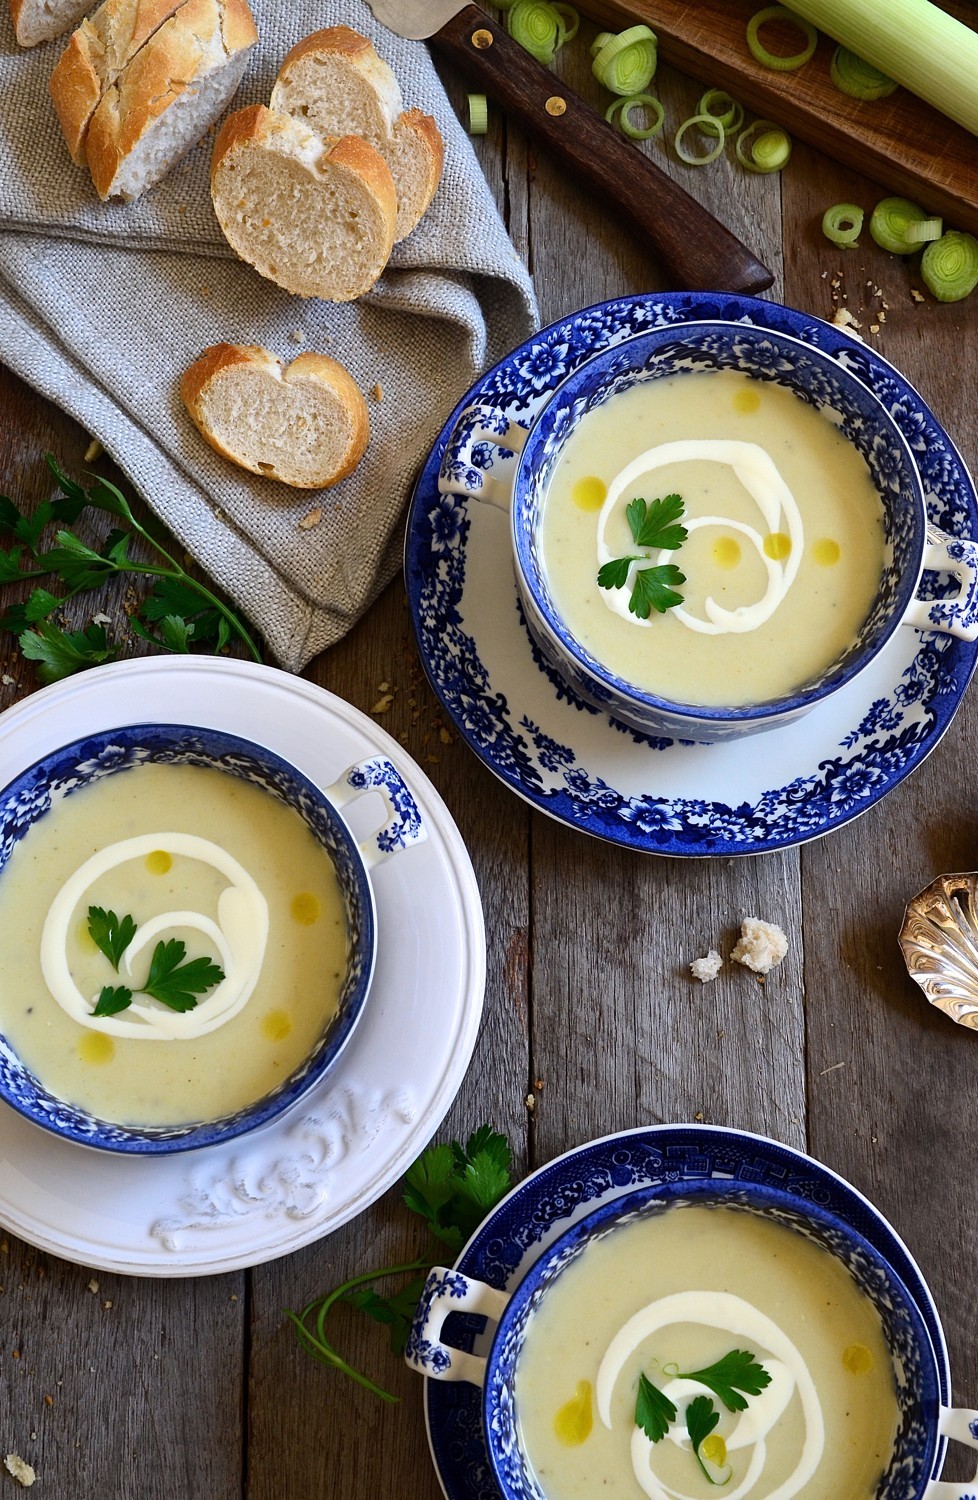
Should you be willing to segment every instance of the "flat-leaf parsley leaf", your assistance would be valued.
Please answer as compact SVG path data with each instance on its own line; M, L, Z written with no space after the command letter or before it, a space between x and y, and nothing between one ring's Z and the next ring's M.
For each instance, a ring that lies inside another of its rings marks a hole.
M638 619L647 620L653 610L661 614L683 602L683 596L676 591L676 586L686 582L686 576L673 564L652 564L650 558L651 549L677 550L685 541L689 532L678 522L684 513L684 503L677 493L648 502L637 496L626 506L626 516L635 544L647 551L610 560L599 569L597 579L599 587L607 589L624 588L632 573L632 588L628 608ZM631 572L634 564L640 565Z
M137 928L133 918L127 914L120 919L114 911L91 905L88 909L88 932L98 948L109 959L114 969L118 971L120 959L135 935Z
M657 1443L665 1437L671 1424L677 1419L677 1407L669 1398L643 1374L640 1374L635 1414L635 1424L641 1428L652 1443Z
M679 1372L677 1377L695 1381L711 1389L731 1412L746 1410L748 1404L741 1392L754 1396L758 1395L770 1384L771 1375L750 1351L734 1350L705 1369L687 1373Z
M729 1480L732 1473L728 1473L725 1479L716 1479L709 1472L700 1453L701 1446L713 1431L721 1418L711 1399L706 1396L697 1396L687 1406L685 1415L687 1430L694 1455L700 1468L710 1485L726 1484Z

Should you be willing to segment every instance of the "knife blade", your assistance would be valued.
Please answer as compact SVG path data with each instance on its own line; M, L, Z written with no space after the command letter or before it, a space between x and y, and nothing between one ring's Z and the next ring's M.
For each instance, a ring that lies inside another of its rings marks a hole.
M693 290L762 291L773 283L773 275L744 244L647 157L509 37L504 27L478 6L461 0L366 0L378 21L403 37L427 41L471 74L521 125L544 142L573 172L577 181L604 196L648 244L677 286Z

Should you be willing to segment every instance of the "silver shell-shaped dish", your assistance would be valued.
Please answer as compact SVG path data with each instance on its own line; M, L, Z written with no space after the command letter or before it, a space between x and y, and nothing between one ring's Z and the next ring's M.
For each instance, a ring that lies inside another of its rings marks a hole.
M959 1024L978 1031L978 873L961 873L940 876L907 904L899 941L908 971L930 1002Z

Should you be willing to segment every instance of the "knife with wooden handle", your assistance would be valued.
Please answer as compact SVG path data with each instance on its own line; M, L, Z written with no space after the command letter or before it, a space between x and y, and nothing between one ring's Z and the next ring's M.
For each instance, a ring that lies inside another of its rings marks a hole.
M474 77L528 131L543 141L573 172L577 181L602 195L652 248L668 274L678 286L693 290L760 291L772 285L773 275L731 232L510 37L504 28L478 6L454 0L367 0L377 20L405 38L425 39Z

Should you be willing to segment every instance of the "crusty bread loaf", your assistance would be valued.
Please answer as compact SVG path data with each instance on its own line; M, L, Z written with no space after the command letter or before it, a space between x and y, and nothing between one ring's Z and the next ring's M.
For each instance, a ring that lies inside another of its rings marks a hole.
M272 110L293 116L325 138L357 134L370 142L384 156L392 175L398 200L398 218L394 241L402 240L416 225L433 197L442 173L444 146L433 118L414 109L402 114L401 90L390 67L378 55L370 41L344 25L318 31L299 42L284 59L271 95Z
M200 140L236 91L257 34L246 0L186 0L148 39L104 93L91 118L85 143L91 176L101 199L121 196L131 200L160 179L184 153Z
M80 166L86 163L85 139L92 116L106 90L113 84L136 53L170 16L183 4L183 0L105 0L98 10L73 33L52 74L49 89L66 143L73 160Z
M352 137L326 142L300 122L256 104L233 114L225 121L216 139L212 161L211 190L217 218L232 248L264 276L298 295L336 301L353 300L371 287L382 272L392 248L397 209L393 180L382 156L362 138Z
M77 24L80 19L92 8L92 0L9 0L9 8L17 42L23 47L30 47L62 35Z
M218 453L250 471L299 488L325 488L348 476L360 461L369 437L369 422L365 400L349 373L336 361L315 352L303 353L285 367L269 350L256 346L219 344L208 348L182 377L180 391L189 414L204 438Z

